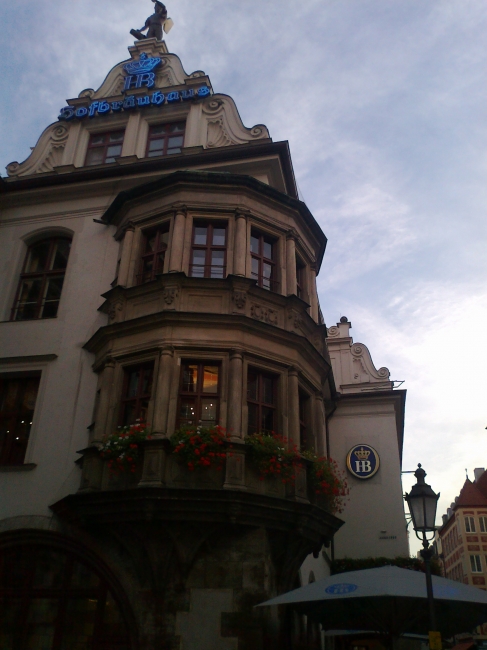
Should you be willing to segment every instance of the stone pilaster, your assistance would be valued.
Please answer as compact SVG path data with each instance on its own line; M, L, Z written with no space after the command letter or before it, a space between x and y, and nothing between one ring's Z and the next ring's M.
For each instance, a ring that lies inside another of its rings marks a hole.
M312 266L310 269L310 283L309 292L310 310L310 314L314 321L318 323L319 319L318 301L317 290L316 278L317 274L316 271L316 267Z
M288 430L289 444L300 446L300 433L299 410L299 394L298 371L292 366L288 371Z
M100 394L98 402L95 423L94 436L93 441L101 441L106 433L109 422L111 410L110 405L112 397L115 368L115 361L111 358L107 358L104 368L102 372L100 386Z
M234 275L245 276L246 270L247 244L247 225L246 216L238 211L236 217L235 241L234 252Z
M287 295L297 295L297 278L296 255L295 233L292 231L288 233L286 243L286 283Z
M122 251L118 276L118 286L126 287L128 283L129 270L135 229L133 225L130 224L126 229L122 247Z
M174 348L167 346L161 350L160 354L154 410L153 425L153 431L155 436L161 434L165 436L167 431L167 423L170 395L170 382L171 378L174 353Z
M186 218L186 212L184 208L178 208L176 212L170 249L170 255L169 272L182 272L182 265L184 245Z
M228 424L227 429L232 439L239 440L243 438L242 425L242 405L243 383L243 355L241 351L237 350L232 350L230 354L230 368L228 404Z

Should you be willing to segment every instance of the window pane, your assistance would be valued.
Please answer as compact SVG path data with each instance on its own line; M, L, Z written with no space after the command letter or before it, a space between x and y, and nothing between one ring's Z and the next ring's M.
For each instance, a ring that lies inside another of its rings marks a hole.
M262 407L261 430L264 431L273 431L275 427L274 426L274 410L267 407Z
M27 320L37 318L37 308L42 286L42 279L25 280L21 285L19 303L16 316L16 320Z
M56 317L58 309L64 278L65 277L53 278L49 279L46 285L46 293L43 310L39 317L43 318L52 318Z
M266 263L264 263L263 266L263 277L268 279L272 278L272 274L273 266Z
M151 258L144 260L143 265L142 277L142 281L145 282L150 281L152 278L153 269L154 265L154 259L152 256Z
M95 135L91 136L90 146L91 145L100 145L104 144L105 140L105 134L100 134L102 135Z
M262 399L263 403L270 404L274 405L274 381L272 378L263 376L262 379Z
M163 155L163 151L162 149L158 149L158 150L148 152L148 157L154 157L158 156Z
M259 275L259 260L254 258L252 258L252 277L253 275L254 279L257 279Z
M31 601L25 627L25 650L51 650L54 637L56 619L58 614L58 599L38 598Z
M211 274L211 278L223 278L224 276L225 251L212 251Z
M71 245L71 241L67 240L58 240L55 245L54 253L53 257L53 261L51 265L51 270L62 270L66 269Z
M113 162L110 159L121 155L122 147L122 145L114 145L107 148L107 157L106 162Z
M125 426L130 425L135 423L136 419L136 404L135 400L133 401L125 403L122 421L122 425Z
M182 390L185 392L196 392L197 388L198 369L198 365L188 364L183 365L183 379Z
M197 226L195 229L194 240L194 244L199 245L206 245L207 243L207 234L208 228L206 227Z
M103 164L104 162L105 153L103 148L96 149L89 149L87 155L86 161L86 165L94 165Z
M225 246L226 242L226 229L224 228L214 228L213 231L213 245L218 246Z
M64 581L64 575L66 568L66 556L58 553L57 551L49 549L41 549L37 551L35 558L35 568L33 584L33 588L62 588Z
M67 601L66 609L62 650L90 650L93 646L93 638L95 623L96 612L98 604L97 599L81 598L83 599L71 599Z
M201 399L201 421L206 424L215 424L217 416L217 401L214 399Z
M127 393L126 395L127 399L132 399L137 396L139 381L139 370L135 370L130 372L129 373Z
M249 433L253 433L258 432L258 406L254 404L248 404L248 427Z
M181 401L180 410L180 419L184 421L185 423L190 424L195 424L196 422L195 401L187 398L183 398Z
M150 141L149 148L149 152L158 151L162 151L164 147L164 139L155 139Z
M273 258L273 245L271 242L264 240L263 252L263 256L267 259L272 260Z
M168 149L167 152L168 155L174 154L178 154L181 153L181 148L171 148L173 149Z
M152 391L153 372L152 368L147 368L142 371L143 375L143 379L141 389L141 393L139 394L146 396L150 396Z
M260 253L259 246L259 238L255 237L256 236L251 236L251 244L250 249L251 247L251 252L258 254Z
M193 260L192 277L204 277L206 256L206 250L193 250Z
M124 137L124 133L123 131L121 132L111 133L109 137L109 141L110 143L115 142L119 142L123 141Z
M169 130L172 133L177 132L184 131L185 127L185 123L183 122L184 123L171 124Z
M159 126L155 126L151 127L151 136L154 135L156 135L165 134L167 127L167 125L157 125Z
M26 266L26 273L32 273L44 271L47 267L51 242L47 240L31 246L28 262Z
M218 384L219 366L204 366L203 379L203 393L218 393Z
M256 374L249 372L248 376L247 389L247 396L249 400L258 401L258 378Z
M164 268L165 254L166 253L161 253L157 255L156 260L156 271L160 272L162 273Z
M168 148L171 148L182 147L184 138L183 136L177 135L179 136L174 136L169 138L168 141Z
M169 230L160 233L160 244L165 244L166 246L168 245L169 237Z

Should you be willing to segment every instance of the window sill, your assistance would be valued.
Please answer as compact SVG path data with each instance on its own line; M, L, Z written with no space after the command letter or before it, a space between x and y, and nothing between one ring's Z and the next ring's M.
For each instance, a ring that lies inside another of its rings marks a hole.
M28 463L30 464L6 466L0 466L0 473L13 472L23 472L30 471L34 470L38 465L34 463Z

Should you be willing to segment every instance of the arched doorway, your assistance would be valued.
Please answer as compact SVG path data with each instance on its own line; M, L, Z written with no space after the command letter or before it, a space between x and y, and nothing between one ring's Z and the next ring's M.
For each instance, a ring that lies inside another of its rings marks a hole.
M43 540L19 539L5 546L0 543L0 648L11 650L133 650L129 630L122 612L121 605L102 570L81 553L61 543L57 535L41 536Z

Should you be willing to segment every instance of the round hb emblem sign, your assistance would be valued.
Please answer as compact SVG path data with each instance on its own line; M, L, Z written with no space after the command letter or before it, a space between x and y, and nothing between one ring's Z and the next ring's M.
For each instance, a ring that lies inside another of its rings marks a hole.
M368 445L363 444L352 447L347 456L347 467L352 475L359 479L368 479L372 477L378 472L380 464L380 459L378 454L374 448Z

